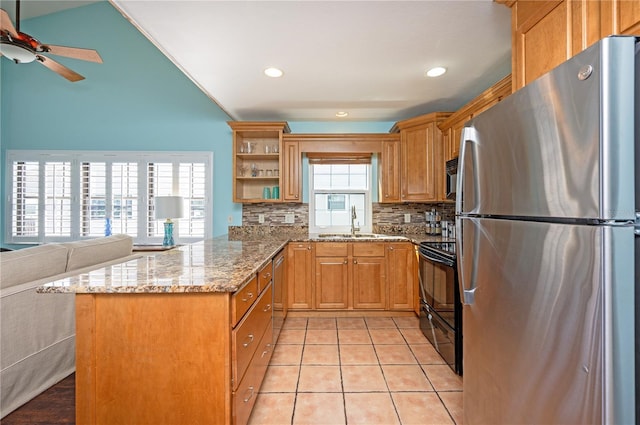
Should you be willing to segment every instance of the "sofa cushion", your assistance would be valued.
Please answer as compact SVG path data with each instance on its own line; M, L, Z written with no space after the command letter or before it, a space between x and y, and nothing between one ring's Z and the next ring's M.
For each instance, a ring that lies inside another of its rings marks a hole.
M65 272L67 262L68 248L62 244L48 244L44 245L0 253L0 288L6 288L23 283L59 274Z
M71 242L63 244L69 249L66 271L76 270L81 268L131 255L133 244L133 237L121 234L95 239Z

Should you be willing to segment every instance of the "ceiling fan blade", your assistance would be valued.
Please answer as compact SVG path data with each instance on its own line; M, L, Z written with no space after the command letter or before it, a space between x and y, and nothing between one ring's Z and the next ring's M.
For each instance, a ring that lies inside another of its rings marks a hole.
M102 59L96 50L79 48L61 46L53 45L43 45L44 48L48 53L72 58L82 60L94 62L99 63L103 63Z
M36 56L37 61L44 65L44 66L60 75L68 80L72 82L83 80L85 77L57 62L52 59L45 57L41 55Z
M12 37L16 37L17 35L17 31L12 22L11 19L8 14L4 9L0 9L0 29L7 31Z

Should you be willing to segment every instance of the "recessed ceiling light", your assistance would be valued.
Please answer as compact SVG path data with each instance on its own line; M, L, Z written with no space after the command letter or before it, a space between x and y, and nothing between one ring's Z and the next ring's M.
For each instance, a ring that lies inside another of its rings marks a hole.
M447 72L446 68L442 67L435 67L426 71L425 75L429 77L437 77L442 75Z
M273 67L269 67L264 70L265 75L270 76L268 77L276 78L280 77L283 75L283 71L277 68Z
M336 113L336 117L343 118L348 116L348 112L344 111L340 111Z

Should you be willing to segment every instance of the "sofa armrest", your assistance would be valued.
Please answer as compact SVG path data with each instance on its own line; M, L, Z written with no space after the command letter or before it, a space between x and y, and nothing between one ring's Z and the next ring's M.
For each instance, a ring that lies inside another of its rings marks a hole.
M14 251L2 252L0 255L0 289L6 289L13 286L59 274L64 273L66 269L67 260L69 249L63 244L48 244L40 246L32 247Z
M111 236L88 240L77 241L63 244L69 249L68 258L66 264L66 271L71 271L118 259L132 254L133 238L127 235L113 235Z

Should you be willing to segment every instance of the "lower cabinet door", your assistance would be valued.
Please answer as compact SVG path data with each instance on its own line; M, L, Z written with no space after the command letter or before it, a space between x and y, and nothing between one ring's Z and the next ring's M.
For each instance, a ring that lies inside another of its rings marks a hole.
M358 257L353 259L353 309L385 309L387 304L385 273L385 257Z
M348 259L345 257L316 257L315 266L315 309L347 309L349 305L348 264Z
M269 321L267 326L244 376L237 389L233 394L233 417L235 425L243 425L247 423L249 419L268 366L274 348L272 342L273 335L272 330L273 321Z

